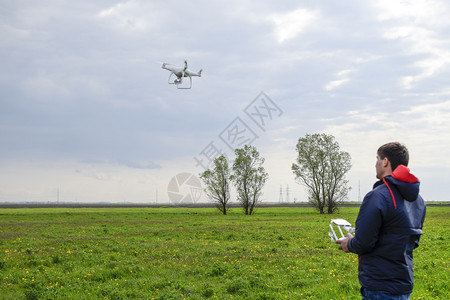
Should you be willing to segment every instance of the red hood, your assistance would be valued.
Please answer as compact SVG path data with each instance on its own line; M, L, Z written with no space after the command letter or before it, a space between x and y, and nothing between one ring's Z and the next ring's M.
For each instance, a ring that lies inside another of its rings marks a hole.
M419 189L420 183L417 177L410 173L410 171L407 167L403 165L399 165L394 171L391 175L387 176L382 180L388 187L390 191L393 198L394 206L396 206L394 198L389 186L386 181L387 181L394 185L398 190L403 198L408 201L411 202L415 201L418 197L419 193Z
M410 183L414 183L419 181L417 177L410 173L410 172L409 168L403 165L399 165L392 173L391 176L396 179L405 182Z

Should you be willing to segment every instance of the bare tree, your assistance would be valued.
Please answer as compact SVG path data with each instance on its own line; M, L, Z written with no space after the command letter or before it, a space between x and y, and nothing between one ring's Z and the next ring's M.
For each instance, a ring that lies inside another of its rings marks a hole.
M351 169L351 158L349 153L340 150L339 144L332 135L320 134L316 134L310 135L308 134L304 137L299 139L296 148L298 155L296 161L292 165L292 170L299 182L307 188L308 196L309 201L318 209L321 214L325 213L325 208L329 214L337 210L340 203L347 198L350 187L348 187L348 180L345 179L345 174Z
M206 186L205 191L210 198L214 200L218 209L225 215L226 215L229 207L228 203L230 198L229 186L230 182L230 172L229 168L228 161L225 155L222 155L214 159L214 169L209 169L200 174L200 177Z
M245 145L242 149L235 149L236 158L233 165L233 170L232 181L234 182L237 192L238 198L243 208L246 215L250 215L253 214L255 205L259 202L262 195L262 189L268 179L268 175L263 166L264 160L254 146Z

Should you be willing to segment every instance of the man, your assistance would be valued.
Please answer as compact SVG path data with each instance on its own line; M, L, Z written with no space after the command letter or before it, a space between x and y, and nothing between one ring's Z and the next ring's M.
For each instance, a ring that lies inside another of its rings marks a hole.
M337 241L341 250L355 253L359 255L359 279L361 286L362 299L408 299L413 289L413 250L418 247L426 210L425 204L419 193L419 180L409 172L408 166L409 156L407 148L398 142L384 144L377 150L376 174L379 181L374 184L373 190L366 195L361 206L355 225L356 229L354 238L350 233L345 240Z

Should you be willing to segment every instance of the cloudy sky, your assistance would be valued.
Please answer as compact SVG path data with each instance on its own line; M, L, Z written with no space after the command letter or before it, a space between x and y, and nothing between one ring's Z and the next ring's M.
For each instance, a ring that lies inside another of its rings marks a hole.
M219 152L234 156L229 147L247 141L256 147L266 160L265 165L270 177L265 189L264 201L278 202L282 186L284 199L288 185L290 200L306 200L304 189L296 183L291 170L298 138L307 134L325 133L334 135L342 150L350 153L353 166L347 177L352 188L349 200L357 200L370 190L375 180L375 158L377 146L392 141L400 141L410 149L410 169L421 181L422 195L427 200L450 200L446 189L450 184L450 12L450 4L444 0L322 1L138 1L2 1L0 8L0 202L32 201L91 202L169 202L172 178L183 179L183 173L198 175L209 157ZM203 68L202 78L194 77L191 90L180 90L168 83L169 72L161 68L161 61L182 66L185 59L193 71ZM179 194L190 193L185 184ZM199 201L207 201L203 194Z

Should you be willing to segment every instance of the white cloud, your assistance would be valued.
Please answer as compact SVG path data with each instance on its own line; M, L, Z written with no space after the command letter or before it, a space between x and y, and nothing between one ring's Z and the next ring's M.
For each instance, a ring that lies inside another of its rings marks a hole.
M444 39L442 37L436 36L435 31L418 26L410 26L400 26L387 29L384 34L384 38L395 40L399 39L405 41L409 47L405 51L406 55L414 56L426 54L426 58L420 58L411 64L413 67L422 71L418 74L405 76L401 79L401 86L406 89L411 89L419 82L424 79L431 77L442 69L450 64L450 50L448 50L450 45L450 38Z
M109 8L103 10L98 13L99 17L106 20L109 20L114 27L118 29L124 30L127 32L142 32L146 31L158 18L152 11L151 9L143 9L143 3L140 3L140 1L130 0L125 2L117 4ZM151 19L153 23L148 23Z
M331 81L325 85L324 89L328 91L332 90L338 87L344 83L350 80L348 79L341 79L339 80Z
M379 0L372 3L373 5L381 10L378 16L379 21L383 21L395 19L421 24L427 24L440 27L443 26L447 26L449 23L446 12L448 11L448 7L445 1L439 0L415 0L411 1L399 0Z
M437 135L442 137L442 133L445 136L450 137L450 100L441 102L419 105L415 106L408 110L398 113L402 116L410 120L415 120L412 122L417 122L421 124L420 129L422 131L426 131L431 130L435 131ZM450 139L443 139L441 143L447 144L450 149Z
M418 69L418 73L411 75L407 75L400 79L400 85L405 89L412 89L420 82L443 70L446 66L450 65L450 36L439 34L448 32L450 25L450 21L447 16L449 15L450 9L447 4L439 0L433 1L422 0L414 1L399 1L384 0L379 1L374 4L379 10L378 18L381 22L384 33L383 36L387 39L400 41L405 46L404 50L406 55L416 57L411 67Z
M342 117L341 121L331 120L327 122L333 124L328 126L323 130L336 135L338 140L345 141L346 147L350 148L355 156L358 164L362 164L364 160L360 160L361 153L366 153L368 149L372 150L384 143L397 140L404 143L412 149L418 155L414 158L416 166L440 167L442 165L450 166L450 158L446 153L450 145L450 101L443 102L425 104L407 108L401 111L396 111L390 112L383 109L384 107L388 108L389 106L376 107L369 110L357 112L353 111ZM440 146L430 148L430 145L435 144L438 139Z
M294 38L299 34L312 26L315 21L319 18L318 12L306 9L296 9L296 10L283 14L279 14L279 13L271 15L269 18L275 25L275 34L278 42L281 43Z
M380 105L360 111L354 111L337 119L326 121L329 125L324 128L324 132L335 136L340 145L342 150L349 152L352 158L352 167L348 177L353 184L360 182L363 195L370 190L375 178L374 168L376 149L383 144L392 141L399 141L408 147L410 154L410 161L409 166L414 174L418 175L422 183L421 194L428 200L444 200L448 198L441 186L449 184L448 179L436 179L436 175L446 171L450 165L450 158L447 153L450 146L450 101L433 103L410 107L400 111L389 111L389 105ZM352 190L353 199L357 198L356 190Z
M331 81L324 86L324 88L326 91L330 91L336 88L349 81L350 81L350 77L348 75L354 70L348 69L344 69L346 70L339 71L336 75L337 79L338 77L339 79Z

